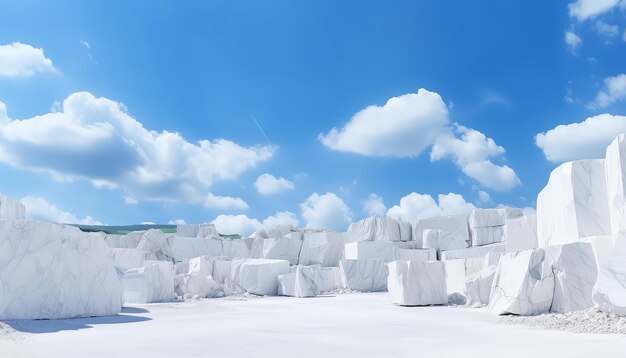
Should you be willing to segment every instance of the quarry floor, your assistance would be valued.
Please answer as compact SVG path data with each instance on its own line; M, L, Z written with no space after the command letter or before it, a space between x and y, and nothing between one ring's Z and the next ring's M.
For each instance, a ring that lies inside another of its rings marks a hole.
M489 315L485 310L460 307L398 307L390 303L386 293L348 294L302 299L283 297L238 297L143 305L126 307L119 316L93 318L39 321L0 321L0 357L265 357L499 357L623 357L626 351L626 336L581 334L548 330L520 325L505 324L502 318Z

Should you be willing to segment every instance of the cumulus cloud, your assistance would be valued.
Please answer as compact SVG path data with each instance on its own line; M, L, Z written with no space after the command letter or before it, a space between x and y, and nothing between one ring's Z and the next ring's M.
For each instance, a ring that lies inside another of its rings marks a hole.
M399 205L395 205L386 212L388 216L406 221L413 221L421 219L447 215L469 215L475 206L464 199L462 195L454 193L442 194L438 194L438 204L429 194L420 194L413 192L400 199Z
M590 109L591 108L601 107L600 108L606 107L613 103L620 101L626 98L626 74L621 74L612 77L608 77L604 79L604 88L597 93L595 100L589 104Z
M319 138L325 146L335 150L373 156L412 157L419 155L428 147L432 145L431 160L438 160L444 158L451 158L463 172L485 186L500 191L509 190L521 183L513 169L505 165L496 165L489 158L498 158L504 154L504 149L480 132L456 124L450 125L446 105L438 94L424 89L419 89L417 93L407 94L389 99L384 106L370 106L354 115L350 122L340 129L334 128L327 134L321 134Z
M509 190L521 183L513 169L506 165L496 165L488 158L497 158L502 156L505 152L504 148L496 144L491 138L487 138L484 134L478 131L455 124L451 129L445 132L438 138L433 147L431 153L431 160L436 161L447 157L452 159L455 164L468 176L476 180L484 186L495 190L504 191Z
M223 209L232 209L245 210L249 208L248 204L242 199L228 196L217 196L209 192L204 202L204 206L208 208Z
M278 225L290 225L296 227L300 224L294 213L286 211L282 212L277 212L275 215L265 218L262 222L257 219L248 217L247 215L225 215L223 214L216 217L212 222L215 226L218 232L222 234L237 234L243 236L247 236L258 230L265 229L271 229Z
M294 184L290 181L282 177L278 178L268 173L264 173L257 178L255 182L255 186L260 194L265 195L276 194L288 190L294 189Z
M436 93L420 88L417 93L406 94L389 99L384 106L370 106L355 114L349 122L341 129L333 128L326 134L320 134L319 138L325 146L335 150L373 156L413 157L418 155L433 143L442 130L448 123L448 110L441 97Z
M582 122L560 125L543 133L537 134L535 140L537 146L542 149L547 160L558 163L572 160L602 158L605 156L606 147L613 141L618 134L626 132L626 116L622 116L607 114L600 115L588 118Z
M577 0L568 5L570 17L575 18L579 21L583 21L590 18L594 17L609 11L619 4L620 0Z
M485 205L488 205L493 203L493 202L490 196L487 192L483 191L479 191L478 194L478 198L479 202Z
M617 25L610 25L602 21L598 21L594 24L594 28L598 34L599 34L606 37L614 37L618 35L619 29Z
M147 129L138 121L127 113L124 105L106 98L99 98L85 92L71 94L63 102L62 111L42 115L27 119L6 119L0 122L0 161L15 167L48 173L55 178L68 180L81 179L89 180L95 187L118 188L133 201L142 200L203 202L211 185L216 181L236 179L243 172L272 157L276 148L267 146L244 147L226 139L208 140L204 139L194 143L187 142L179 133L165 131L159 132Z
M27 77L32 76L38 73L55 72L56 70L51 60L45 56L43 49L34 47L30 45L19 42L13 42L12 44L0 45L0 77Z
M565 34L565 42L568 46L568 48L572 53L576 53L578 49L582 43L582 39L576 34L575 33L570 31L566 31Z
M333 193L329 192L321 195L317 193L310 195L300 206L302 216L306 222L306 227L310 228L325 229L341 231L346 230L351 221L352 214L350 209L340 197Z
M39 197L26 196L19 201L26 206L26 217L30 219L44 221L68 224L99 225L103 224L99 221L94 219L90 216L80 219L75 215L69 212L63 211L54 205L47 202L44 198Z
M369 216L384 216L387 209L384 203L383 198L377 195L372 193L363 203L363 209L365 213Z

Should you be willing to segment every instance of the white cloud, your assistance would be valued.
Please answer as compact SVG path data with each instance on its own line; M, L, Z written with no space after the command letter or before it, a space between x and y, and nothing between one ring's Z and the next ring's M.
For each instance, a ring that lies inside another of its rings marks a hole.
M566 31L565 34L565 43L568 45L569 51L575 54L582 43L582 39L576 34L575 33L570 31Z
M322 195L314 193L307 198L300 206L302 217L305 219L307 228L327 229L332 230L342 231L346 230L348 225L351 221L352 213L348 206L335 194L330 192Z
M290 181L282 177L277 178L270 174L266 173L262 174L256 179L255 184L258 192L263 195L276 194L286 190L290 190L294 189L294 184Z
M386 212L388 216L401 219L405 221L414 221L420 219L428 218L446 215L469 215L475 206L464 199L462 195L454 193L442 194L438 195L438 204L429 194L420 194L413 192L400 199L399 205L395 205Z
M372 156L415 157L432 145L431 161L449 157L460 167L465 174L477 180L483 185L492 189L504 191L519 185L520 181L513 169L505 165L500 166L493 163L488 158L502 157L505 149L496 145L494 141L478 131L455 124L450 127L446 105L438 94L421 88L416 94L407 94L389 99L384 106L370 106L354 115L350 122L338 131L335 127L327 134L318 137L330 149Z
M209 192L204 202L204 206L208 208L225 209L232 209L245 210L249 208L248 204L242 199L228 196L217 196Z
M542 149L547 160L554 162L561 162L582 159L604 158L605 154L606 148L618 134L626 132L626 116L621 116L606 114L600 115L588 118L582 122L560 125L543 133L537 134L535 141L537 146Z
M612 77L608 77L604 79L604 89L598 92L594 101L588 106L591 108L601 107L606 107L613 103L620 101L626 98L626 74L621 74Z
M609 11L614 8L618 4L620 0L577 0L568 5L570 18L571 17L575 18L579 21L583 21Z
M504 148L496 144L491 138L487 138L484 134L478 131L455 124L450 130L445 132L438 138L431 151L431 161L435 161L450 157L461 170L468 176L476 180L485 187L500 191L504 191L509 190L521 183L513 169L505 165L496 165L488 158L495 158L503 156L505 152Z
M17 42L13 42L12 44L0 45L0 77L28 77L38 73L52 72L56 71L51 60L44 55L43 49L39 48L35 48L30 45Z
M28 196L21 199L20 202L25 205L26 211L26 217L30 219L44 221L68 224L99 225L103 224L99 221L94 219L90 216L80 219L74 214L64 211L49 203L43 197L36 197Z
M182 219L177 219L173 220L170 220L168 223L168 225L181 225L186 224L186 221Z
M613 37L618 35L619 30L617 25L610 25L602 21L597 21L594 25L594 29L601 35L607 37Z
M387 209L384 203L383 198L373 193L369 195L368 199L363 202L363 209L365 213L369 216L384 216Z
M243 147L227 139L207 140L191 143L175 132L147 130L142 124L127 113L123 104L104 98L98 98L89 93L83 92L73 94L64 100L62 112L50 113L23 120L11 120L0 122L0 161L16 167L49 173L54 178L67 180L86 179L97 187L116 188L122 190L124 196L137 200L175 201L202 202L214 181L234 180L243 172L272 157L276 148L267 146Z
M250 218L245 215L219 215L212 222L215 226L218 232L222 234L237 234L243 236L248 236L254 232L263 229L270 229L278 225L290 225L296 227L300 224L294 213L286 211L284 212L278 212L274 215L266 218L261 222L254 218Z
M80 40L80 44L86 48L86 49L91 50L91 46L89 42L85 40Z
M389 99L384 106L370 106L355 114L350 121L342 129L332 128L328 134L320 134L319 138L324 145L334 150L373 156L413 157L418 155L433 143L442 130L448 123L448 110L441 97L436 93L420 88L417 93L406 94Z
M478 194L479 198L479 202L485 205L488 205L493 203L493 202L490 196L487 192L483 191L479 191Z

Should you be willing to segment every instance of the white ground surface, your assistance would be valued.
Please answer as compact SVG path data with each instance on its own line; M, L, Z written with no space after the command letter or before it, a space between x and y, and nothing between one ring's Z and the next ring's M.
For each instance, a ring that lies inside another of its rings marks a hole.
M48 321L24 321L0 322L0 357L269 357L499 357L623 357L626 351L626 335L596 335L554 331L520 325L505 324L503 318L491 316L482 309L458 307L398 307L390 304L386 293L376 294L352 294L302 299L281 297L208 299L200 301L144 305L125 308L121 315L111 317Z

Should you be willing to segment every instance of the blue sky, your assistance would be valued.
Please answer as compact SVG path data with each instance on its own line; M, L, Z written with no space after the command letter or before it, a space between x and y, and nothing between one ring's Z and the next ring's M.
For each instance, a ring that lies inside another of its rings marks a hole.
M536 195L546 183L550 171L562 161L596 156L618 132L625 131L626 73L625 11L618 0L580 1L445 1L353 2L232 1L150 2L21 1L0 3L0 100L7 108L5 124L0 117L0 192L31 204L31 218L113 224L172 221L211 222L221 213L224 230L244 232L263 224L285 222L342 229L351 221L392 208L390 213L411 220L430 213L455 213L476 206L511 205L534 208ZM265 192L254 183L264 173L283 180L266 182ZM140 124L149 131L122 129L128 120ZM427 198L450 194L436 208ZM257 119L268 139L263 136L252 117ZM160 136L164 130L180 137ZM328 139L334 127L339 137Z

